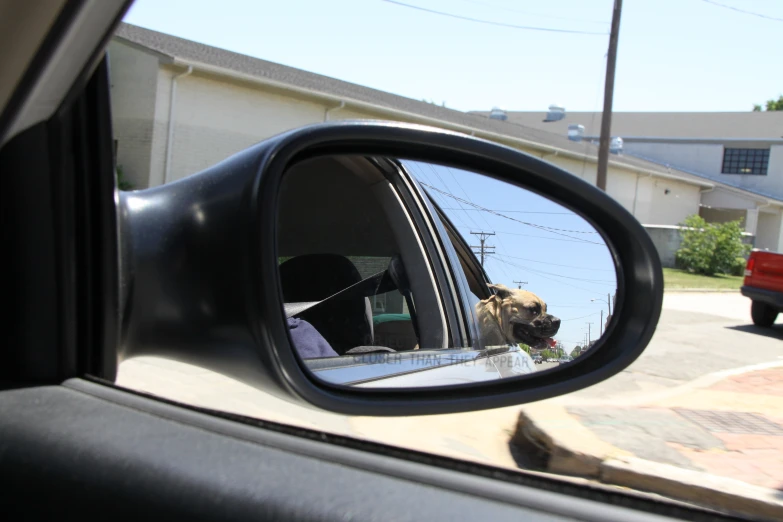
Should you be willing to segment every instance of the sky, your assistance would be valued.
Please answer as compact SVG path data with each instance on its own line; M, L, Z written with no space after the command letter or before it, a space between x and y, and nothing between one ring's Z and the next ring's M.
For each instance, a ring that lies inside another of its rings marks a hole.
M524 282L521 288L534 292L547 303L548 312L561 319L561 327L555 339L561 342L569 352L577 345L584 345L583 339L590 334L593 341L601 335L601 318L606 319L608 294L614 295L617 281L615 268L607 246L595 229L585 219L556 203L529 191L469 171L417 162L405 162L410 172L428 191L470 245L478 245L478 238L470 232L495 232L485 242L495 253L487 257L484 267L493 283L501 283L511 288L518 288L516 281Z
M575 111L600 111L613 0L398 0L409 5L465 17L512 25L601 33L583 34L514 29L448 17L381 0L137 0L125 18L125 22L412 98L431 100L459 110L490 110L494 105L508 110L545 110L553 102ZM626 0L623 5L614 100L615 111L745 111L783 93L783 68L779 68L780 35L783 30L783 0L714 0L720 3L780 19L772 20L745 14L702 0Z

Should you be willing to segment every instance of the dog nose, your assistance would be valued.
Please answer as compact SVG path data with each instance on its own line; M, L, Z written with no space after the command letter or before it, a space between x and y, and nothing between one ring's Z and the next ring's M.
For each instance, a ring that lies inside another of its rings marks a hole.
M559 318L552 316L551 319L551 323L553 327L558 328L559 328L561 321Z

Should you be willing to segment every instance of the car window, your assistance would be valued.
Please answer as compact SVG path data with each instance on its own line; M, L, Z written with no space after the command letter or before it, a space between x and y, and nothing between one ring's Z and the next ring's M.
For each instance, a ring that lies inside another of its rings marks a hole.
M278 241L281 281L286 303L324 301L293 317L312 324L341 357L363 347L374 346L396 350L435 349L447 347L449 343L443 306L437 293L434 273L414 227L393 186L379 169L366 159L336 157L313 160L293 167L284 176L279 197ZM325 300L336 293L360 282L386 273L392 262L396 262L409 281L409 289L380 284L366 294L331 302Z
M525 3L501 0L371 2L298 0L277 3L137 0L110 41L111 98L117 177L123 190L144 189L178 181L272 136L315 123L346 120L386 120L429 125L501 144L565 169L576 179L598 186L598 145L604 121L612 134L604 190L640 222L655 245L664 268L665 292L660 324L646 352L624 371L598 385L548 401L468 414L410 418L353 418L294 406L208 370L146 356L122 363L118 384L191 404L511 469L529 469L658 494L728 513L737 504L715 504L722 490L754 506L760 497L779 504L783 483L783 368L780 349L783 331L775 257L783 251L783 116L778 53L783 6L780 2L698 1L627 2L623 3L611 122L602 116L614 0ZM387 174L350 160L301 167L282 204L279 267L308 290L304 274L329 267L362 281L384 270L399 255L412 281L409 300L397 288L369 295L347 324L358 333L339 339L336 316L316 307L310 314L336 356L312 357L314 371L343 371L336 365L349 350L365 345L402 352L472 348L470 326L450 318L447 299L436 290L450 287L433 267L447 259L412 240L419 231L414 212L368 187L388 182ZM458 258L451 268L466 283L453 288L472 307L491 294L489 283L538 292L563 323L554 347L530 352L537 372L579 361L610 326L619 302L612 253L593 244L585 219L533 197L521 200L452 168L410 171L436 209ZM380 36L378 20L398 30L396 36ZM696 495L694 485L719 484L711 494ZM328 176L345 176L339 183L328 183Z

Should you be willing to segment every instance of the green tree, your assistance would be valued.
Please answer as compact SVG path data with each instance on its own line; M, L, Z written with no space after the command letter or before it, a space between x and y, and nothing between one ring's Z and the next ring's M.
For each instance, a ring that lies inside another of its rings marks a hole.
M777 100L771 99L766 101L764 110L769 111L783 111L783 95L780 95ZM759 104L754 104L753 109L754 112L758 112L762 111L762 106Z
M531 348L527 345L523 343L519 343L518 345L520 348L522 350L527 353L527 354L532 355L531 350Z
M582 354L582 348L581 346L577 346L571 351L570 356L573 358L575 358Z
M679 267L685 270L704 275L727 274L736 273L737 267L744 264L744 258L748 253L751 247L743 243L742 238L743 231L739 221L728 222L720 224L708 223L701 217L696 214L688 217L682 225L686 227L681 230L682 243L676 254L676 260Z

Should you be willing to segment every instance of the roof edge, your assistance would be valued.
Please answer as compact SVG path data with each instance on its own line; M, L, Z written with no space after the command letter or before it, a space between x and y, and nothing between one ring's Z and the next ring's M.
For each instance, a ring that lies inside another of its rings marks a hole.
M281 91L295 93L301 96L332 102L337 106L343 105L390 115L419 123L428 124L499 142L511 143L542 152L597 164L597 156L583 154L517 137L476 128L461 124L350 98L317 91L278 81L236 71L232 69L174 57L172 64L184 67L193 67L194 70L256 84L264 85ZM636 166L610 159L609 165L633 172L667 179L671 179L707 188L714 187L710 182L689 179Z

